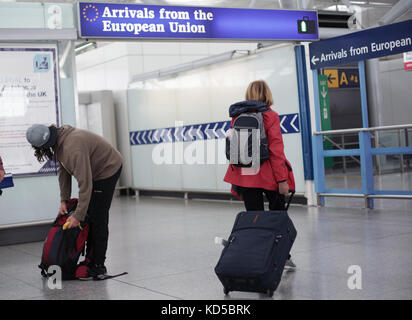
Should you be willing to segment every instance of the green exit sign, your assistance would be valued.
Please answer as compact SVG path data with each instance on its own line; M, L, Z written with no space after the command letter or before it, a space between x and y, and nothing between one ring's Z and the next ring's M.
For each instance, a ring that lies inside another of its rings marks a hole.
M316 33L316 21L314 20L310 20L308 16L305 16L301 19L303 20L297 20L298 32L298 33L302 34L304 33L308 34L312 34Z
M319 91L319 101L320 107L321 129L322 131L331 130L330 106L329 102L328 87L328 77L325 75L318 75ZM325 157L325 167L328 168L333 167L334 161L333 163L333 158L329 157ZM329 150L333 149L333 145L329 140L325 139L324 144L324 150ZM329 134L324 137L330 138Z

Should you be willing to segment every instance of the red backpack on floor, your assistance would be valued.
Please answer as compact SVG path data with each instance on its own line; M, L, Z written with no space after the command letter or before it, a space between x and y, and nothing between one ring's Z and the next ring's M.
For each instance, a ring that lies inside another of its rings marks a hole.
M86 223L82 223L80 227L63 230L63 226L70 215L76 208L78 200L76 199L71 199L67 205L67 209L68 213L63 215L59 214L53 224L48 234L44 244L40 267L42 276L47 277L53 275L48 272L49 266L56 265L61 268L63 280L70 280L76 278L76 271L78 267L77 263L81 254L84 254L86 242L89 231L89 225Z

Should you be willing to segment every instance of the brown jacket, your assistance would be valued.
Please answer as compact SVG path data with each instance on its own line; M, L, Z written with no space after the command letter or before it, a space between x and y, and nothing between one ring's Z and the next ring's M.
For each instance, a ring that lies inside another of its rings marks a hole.
M61 127L57 128L57 140L55 152L60 166L59 180L61 201L66 201L70 199L71 195L71 187L72 175L77 180L79 189L79 198L78 205L73 217L82 222L86 215L91 197L92 191L93 181L109 178L117 172L121 166L123 161L120 153L116 150L103 138L91 132L66 125Z

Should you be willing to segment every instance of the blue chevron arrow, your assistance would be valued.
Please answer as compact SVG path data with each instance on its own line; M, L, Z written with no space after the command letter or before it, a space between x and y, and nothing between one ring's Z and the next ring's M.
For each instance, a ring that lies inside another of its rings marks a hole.
M297 113L295 114L288 114L279 116L282 135L283 134L297 133L300 132L299 121L299 117Z
M131 145L141 145L162 143L183 142L212 139L222 139L226 137L226 132L230 127L231 121L221 121L219 122L214 122L176 127L149 129L148 130L134 131L129 133ZM300 133L299 114L296 113L292 114L279 115L282 134Z

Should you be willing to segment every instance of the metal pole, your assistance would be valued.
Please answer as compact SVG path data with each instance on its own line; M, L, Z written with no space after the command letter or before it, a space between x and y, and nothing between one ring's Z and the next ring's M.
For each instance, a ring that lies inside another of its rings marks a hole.
M370 132L359 132L359 140L361 155L360 157L361 161L361 166L362 188L363 194L370 195L374 193L374 182L372 160L371 147ZM373 199L367 199L367 208L373 208Z
M361 95L361 100L362 120L363 128L368 128L369 126L368 108L367 101L366 77L365 74L365 62L363 61L359 61L358 63L359 75L359 79Z
M374 184L373 169L371 149L371 132L359 132L359 145L361 154L360 158L361 162L362 190L365 195L373 194L374 190ZM362 119L363 128L368 128L369 126L368 108L367 101L366 76L365 75L365 61L359 61L358 63L360 86L361 99ZM367 208L373 208L373 199L367 199Z
M348 133L352 133L365 132L381 130L381 131L388 130L407 129L412 129L412 124L406 124L404 125L396 125L386 126L372 127L358 128L348 129L328 130L321 131L319 130L312 133L315 135L336 134Z
M365 61L366 71L366 79L368 95L368 106L370 113L370 118L369 118L371 126L380 126L384 124L383 117L383 101L381 87L381 79L379 59L369 59Z
M405 146L408 147L409 147L409 142L408 129L406 128L404 129L405 139ZM410 164L410 162L409 157L406 161L406 163L409 170Z
M346 157L344 156L342 157L343 163L343 173L346 173ZM342 149L346 149L345 148L344 133L343 135L342 133L341 137Z
M404 159L403 154L400 154L400 171L402 175L404 172L404 164L403 166ZM399 147L401 147L401 130L397 130L398 140Z
M314 170L315 192L320 193L324 192L325 188L325 169L323 151L323 135L313 135L312 140L313 160ZM315 107L316 130L319 131L321 130L321 123L319 95L319 91L318 74L316 69L312 70L313 84L314 97ZM318 204L323 205L324 201L323 197L319 196L318 199Z
M380 158L381 160L380 155L376 155L376 160L377 174L380 175L382 174L381 163ZM375 148L379 148L379 133L377 130L374 135L375 139Z

